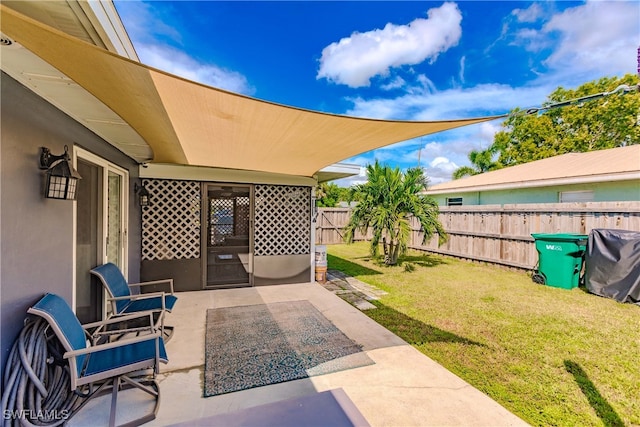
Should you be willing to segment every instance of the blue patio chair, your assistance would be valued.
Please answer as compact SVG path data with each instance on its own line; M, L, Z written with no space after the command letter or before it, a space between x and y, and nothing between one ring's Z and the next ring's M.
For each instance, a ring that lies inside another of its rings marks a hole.
M111 302L112 311L111 316L120 316L128 314L150 312L154 313L156 327L161 330L165 341L169 340L173 334L173 327L164 325L165 312L171 312L178 298L174 294L173 279L167 279L138 283L128 284L119 268L114 263L107 263L90 270L91 274L99 278L108 294L107 300ZM168 284L168 292L162 292L140 293L144 286L157 285ZM132 288L139 290L136 294L131 293Z
M104 331L107 325L142 316L149 317L149 322L153 321L151 312L123 317L109 319L105 321L81 325L69 306L59 295L48 293L37 303L27 310L29 314L38 316L46 320L65 350L62 358L68 360L71 390L88 397L81 407L94 397L102 394L111 387L111 408L109 425L114 427L116 418L117 394L120 389L135 387L151 395L155 399L154 412L130 422L129 425L138 425L155 419L160 402L160 390L155 378L159 370L159 363L168 361L163 340L159 331L150 326L147 334L100 344L95 335L88 332L95 329Z

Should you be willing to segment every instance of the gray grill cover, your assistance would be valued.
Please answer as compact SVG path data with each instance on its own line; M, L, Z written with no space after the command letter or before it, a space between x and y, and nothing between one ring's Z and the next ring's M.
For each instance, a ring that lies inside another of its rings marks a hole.
M590 232L585 259L585 283L589 292L602 296L612 298L620 302L626 302L640 304L640 232L606 229L595 229Z

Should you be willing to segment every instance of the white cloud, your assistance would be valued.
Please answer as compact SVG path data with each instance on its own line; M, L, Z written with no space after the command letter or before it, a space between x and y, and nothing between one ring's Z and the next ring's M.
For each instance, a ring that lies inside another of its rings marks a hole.
M482 131L479 125L475 125L445 133L444 136L440 135L440 141L432 141L425 145L421 153L422 164L428 165L427 172L428 175L439 182L449 181L454 170L460 166L469 165L468 154L471 150L488 146L492 142L482 139Z
M165 23L171 21L157 15L158 11L149 4L142 1L117 1L115 4L118 12L123 22L126 22L126 29L127 33L136 46L138 42L149 42L154 41L159 38L166 38L181 44L182 38L179 30Z
M487 148L492 143L494 139L495 133L501 130L501 123L495 122L485 122L480 124L479 127L478 137L481 143L481 148Z
M546 63L549 69L525 85L518 87L500 83L484 84L466 88L456 87L439 91L432 82L423 75L418 75L415 81L406 84L405 94L396 97L378 98L355 97L348 100L354 104L347 114L363 117L408 120L434 120L508 113L516 107L524 109L541 105L558 86L576 87L588 81L603 77L635 72L639 32L640 3L634 1L624 2L602 2L596 1L568 9L553 16L538 6L522 10L517 9L511 14L527 24L535 19L539 28L523 28L510 30L517 42L532 51L557 46L548 57ZM460 80L465 76L461 73L469 73L465 61L461 58ZM543 25L541 18L544 13L550 16Z
M495 132L501 129L500 122L494 121L468 126L453 130L415 139L384 147L368 152L363 155L346 160L344 162L364 165L372 163L377 158L380 162L404 169L417 166L422 166L432 185L451 180L453 171L460 166L470 165L467 154L472 150L486 149L492 142Z
M547 3L536 3L526 10L515 9L511 15L516 17L515 22L507 20L505 27L512 31L512 45L521 46L528 52L539 53L551 51L541 62L548 69L540 73L540 79L554 80L557 86L578 86L588 81L607 76L618 76L623 74L636 72L636 51L640 41L640 4L636 1L605 1L591 0L584 4L566 9L559 13L552 14L550 10L544 10ZM518 26L511 30L510 25ZM503 34L503 39L509 34Z
M457 44L461 36L461 14L453 2L428 11L428 19L417 19L406 25L389 24L383 29L354 34L324 48L317 77L352 86L367 86L374 76L388 76L381 88L387 90L403 89L404 94L397 96L397 92L386 93L387 98L366 98L362 96L351 98L352 107L346 114L370 118L413 120L436 120L506 113L516 107L525 108L539 106L557 86L572 87L600 77L635 72L639 30L640 2L622 1L589 2L552 15L552 5L536 3L526 9L516 9L505 19L504 32L491 48L510 42L531 52L549 54L545 63L548 69L539 69L539 77L520 87L497 83L439 89L428 77L405 67L404 80L395 73L394 68L436 60L439 55ZM494 121L437 134L368 152L346 161L364 166L376 160L405 168L417 164L420 149L420 160L433 184L449 180L451 167L469 165L467 155L471 149L485 149L491 142L500 122ZM241 74L209 64L205 64L156 40L168 40L181 45L179 31L162 24L162 17L154 17L144 3L124 2L130 10L126 26L144 62L187 78L249 95L253 90ZM458 73L452 72L463 86L474 72L472 57L461 56ZM352 177L343 182L362 181L362 177Z
M440 156L430 161L426 160L421 162L425 174L429 179L429 185L433 185L444 182L450 181L453 171L459 167L455 162L444 156ZM358 175L333 181L332 182L341 187L348 187L359 184L366 183L367 179L366 178L365 168L361 168L361 173ZM417 166L417 158L414 158L412 163L408 167ZM396 167L396 164L391 164L392 167ZM353 163L352 161L348 161L348 163Z
M461 159L465 159L470 151L481 144L475 140L475 134L473 130L467 129L464 130L460 129L456 133L448 138L438 141L433 141L426 144L422 152L422 160L428 163L439 157L453 158L457 163L461 163Z
M451 163L450 160L444 157L437 157L428 165L431 167L440 167L455 168L456 166L457 165Z
M192 57L181 51L165 45L152 45L142 44L138 46L138 54L142 62L146 64L175 75L194 81L211 86L242 94L249 95L254 93L255 89L250 86L246 78L241 74L237 72L219 67L214 64L208 64L197 61Z
M421 164L427 165L425 171L431 179L432 184L450 181L454 170L461 166L470 166L468 155L471 150L484 150L492 144L495 132L501 129L500 121L492 121L469 126L426 137L427 142L422 146L421 155Z
M518 18L520 28L511 28L505 38L519 37L521 43L528 41L530 51L547 52L547 70L538 74L536 78L519 87L496 83L463 88L456 87L440 90L425 76L417 76L415 81L407 83L403 96L382 98L352 98L353 106L348 113L357 116L387 119L434 120L505 113L517 107L523 109L541 105L558 86L574 87L606 75L619 75L635 72L639 30L640 2L588 2L553 15L549 9L530 8L512 16L512 23ZM492 143L495 134L500 128L501 121L493 121L424 137L424 141L409 141L374 151L371 155L405 168L417 164L419 149L421 163L434 183L450 180L453 166L469 166L468 153L473 149L485 149ZM443 158L438 162L431 164L436 158ZM590 28L603 29L591 32ZM465 72L471 72L465 65Z
M492 143L495 132L501 129L500 121L492 121L464 127L457 129L406 141L367 152L343 161L344 163L357 164L363 167L373 163L376 159L382 163L405 170L410 167L422 166L432 185L452 180L452 172L459 167L470 165L468 154L471 150L485 149ZM337 185L347 187L355 183L366 181L366 176L362 173L361 176L347 178L335 181Z
M434 83L428 78L423 74L421 74L416 77L416 81L420 84L417 88L409 88L408 92L413 93L436 93L437 89Z
M387 76L391 68L422 63L428 59L432 62L436 60L439 54L458 44L462 33L461 24L462 17L456 3L444 3L441 7L429 9L427 13L427 19L419 18L406 25L396 25L389 23L383 28L361 33L356 32L349 37L333 43L323 49L317 79L324 78L335 83L356 87L369 86L371 78L378 75Z
M432 92L421 87L415 87L409 93L393 98L376 98L372 99L356 98L349 99L354 105L346 114L362 117L385 119L410 120L438 120L499 114L505 114L517 107L525 108L540 105L556 86L537 86L514 88L508 85L496 84L484 84L469 88L456 88Z
M241 73L223 68L211 63L202 62L187 54L184 49L174 47L170 44L182 45L182 38L179 30L164 23L173 21L158 15L159 10L146 3L137 1L118 1L116 5L118 12L126 26L127 32L133 43L141 62L147 65L178 76L207 85L246 95L254 94L255 90ZM165 9L165 13L172 13L171 8Z
M437 157L432 161L430 162L428 166L424 168L425 173L429 178L429 184L432 185L438 184L444 182L450 181L452 174L459 166L455 163L446 157Z
M535 29L529 28L522 28L514 32L515 41L511 44L518 46L522 46L527 52L539 52L544 49L551 48L554 42L546 35Z
M573 72L579 75L596 74L601 77L635 72L637 63L636 52L638 47L640 30L640 4L635 1L624 2L618 1L590 1L583 5L567 9L549 20L541 30L545 35L552 36L555 32L560 33L560 44L545 62L554 71L565 73Z
M380 88L381 89L386 91L395 89L399 89L405 86L406 85L406 81L401 77L400 76L396 76L393 80L386 84L381 85Z
M544 13L539 3L533 3L529 8L525 9L516 9L512 11L512 15L514 15L518 22L524 22L529 23L534 22L541 18Z

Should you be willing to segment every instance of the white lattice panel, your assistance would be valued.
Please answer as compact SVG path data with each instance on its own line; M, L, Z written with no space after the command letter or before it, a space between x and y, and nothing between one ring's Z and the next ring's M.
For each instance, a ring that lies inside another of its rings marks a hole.
M200 257L200 225L201 217L200 204L201 196L199 183L190 181L156 180L144 180L143 182L150 194L151 206L142 208L142 260L153 260L190 259Z
M215 245L224 244L226 236L238 236L243 235L248 236L249 232L250 197L235 197L234 199L218 198L211 198L209 201L209 245Z
M255 185L255 209L254 252L256 256L277 255L294 255L310 253L310 187L262 185Z

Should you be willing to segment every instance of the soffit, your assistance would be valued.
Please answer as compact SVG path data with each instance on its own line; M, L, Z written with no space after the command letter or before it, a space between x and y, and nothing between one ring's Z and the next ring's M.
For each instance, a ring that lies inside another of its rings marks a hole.
M327 182L343 178L359 175L360 171L360 166L353 164L337 163L332 165L328 166L317 172L316 176L319 183Z
M373 149L425 135L498 118L494 117L428 122L414 122L375 120L333 115L294 108L255 99L194 83L127 59L84 42L2 6L2 31L30 50L94 96L134 129L153 150L153 162L186 165L248 170L304 176L312 176L318 171L341 160Z
M151 148L133 128L97 98L57 69L15 41L10 46L2 45L0 66L3 71L114 146L137 161L142 162L150 159L153 155ZM2 1L2 7L8 6L35 19L86 42L104 47L105 43L80 7L78 3L63 1L39 1L35 2L17 1ZM81 144L83 141L72 141Z
M18 12L50 27L55 28L80 40L105 48L106 46L85 14L77 12L77 3L57 0L40 1L8 0L2 0L4 5Z

